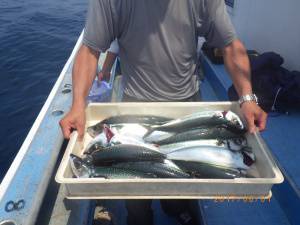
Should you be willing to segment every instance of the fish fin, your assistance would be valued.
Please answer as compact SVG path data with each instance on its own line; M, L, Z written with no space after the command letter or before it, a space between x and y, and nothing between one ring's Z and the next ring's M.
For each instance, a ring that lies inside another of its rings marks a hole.
M90 176L90 170L88 164L81 158L73 154L70 154L70 166L73 173L77 178L81 178L85 177L85 178Z
M110 129L108 125L104 124L103 127L103 129L107 139L108 144L112 138L112 137L116 136L115 135L111 129Z
M147 129L147 131L143 136L142 138L144 139L148 137L150 135L155 131L155 127L151 126L142 125Z

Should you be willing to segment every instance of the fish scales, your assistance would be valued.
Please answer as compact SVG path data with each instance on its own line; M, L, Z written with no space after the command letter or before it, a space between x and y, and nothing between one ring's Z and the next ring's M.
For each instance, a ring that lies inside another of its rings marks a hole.
M243 154L239 152L233 152L225 148L223 149L210 146L205 147L207 148L192 147L179 150L167 154L167 158L170 160L179 160L193 162L200 162L209 164L222 167L240 169L245 169L245 170L249 169L249 166L244 163L245 158Z
M92 163L96 166L104 165L121 162L143 161L161 161L165 159L166 158L165 154L159 152L142 146L121 144L122 145L117 145L106 148L102 151L98 151L91 154L91 159Z
M152 162L148 161L150 162L136 162L124 163L114 164L113 166L115 167L128 169L132 169L137 171L141 171L141 172L154 174L159 178L189 178L190 176L189 174L183 171L179 168L174 166L170 163L158 162Z
M224 148L228 148L228 150L237 151L243 151L244 148L250 149L251 148L247 146L247 142L239 139L238 140L232 139L224 140L212 139L208 139L206 140L196 140L186 141L168 144L159 146L159 151L166 154L175 151L185 148L190 147L195 147L204 148L208 146L219 147Z
M71 153L70 158L70 166L73 173L77 178L90 178L101 177L111 179L121 179L142 178L155 178L156 176L155 174L140 172L142 171L136 171L132 169L128 168L119 168L111 167L95 166L91 164L86 160L79 157Z
M190 162L178 160L174 160L174 163L179 166L182 170L190 174L192 177L206 179L232 179L236 178L247 177L246 172L245 170L241 170L232 168L227 168L214 165L205 163L197 162Z
M155 178L156 176L155 174L140 172L142 171L138 171L128 168L124 168L106 167L95 167L92 171L90 176L96 178L102 177L108 179L128 179L147 178Z
M156 130L173 132L176 131L176 132L181 131L195 127L206 126L212 126L225 125L231 128L238 130L243 130L244 126L240 119L237 115L230 111L205 111L203 112L199 112L185 116L181 118L173 120L162 125L156 125L152 126L150 131L145 135L145 137L149 135L152 131Z
M175 134L170 137L157 141L153 141L154 144L163 145L175 143L180 142L195 140L212 139L218 139L222 140L229 139L240 138L244 135L242 134L234 133L223 127L215 127L211 128L203 128L193 129Z

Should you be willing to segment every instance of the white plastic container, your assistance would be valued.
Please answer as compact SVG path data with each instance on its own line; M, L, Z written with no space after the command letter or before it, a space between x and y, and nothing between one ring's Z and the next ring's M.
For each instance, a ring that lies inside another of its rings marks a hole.
M93 178L74 178L69 164L69 157L71 153L81 156L84 148L91 139L87 133L84 138L83 142L78 142L77 137L77 133L74 133L68 145L60 166L56 175L56 181L66 186L66 197L73 199L139 199L146 198L153 199L157 198L161 199L165 198L174 199L190 199L195 198L199 199L220 198L267 198L271 196L271 189L273 185L283 182L283 177L272 156L268 148L259 133L252 135L246 133L246 137L256 156L256 163L250 168L250 173L258 178L215 179L115 179ZM236 103L226 102L209 102L195 103L118 103L90 104L86 110L87 126L93 125L110 116L125 114L141 114L165 116L174 118L200 111L207 110L230 110L241 116L239 107Z

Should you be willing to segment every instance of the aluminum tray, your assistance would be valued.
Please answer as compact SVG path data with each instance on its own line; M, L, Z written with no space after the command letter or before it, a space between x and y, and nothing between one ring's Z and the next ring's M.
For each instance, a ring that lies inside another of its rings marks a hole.
M71 152L77 155L82 155L83 149L90 140L89 134L85 136L82 142L77 141L77 132L72 135L55 178L57 182L65 185L66 193L66 198L77 199L132 199L147 198L151 199L160 198L193 199L191 198L203 199L216 198L214 199L226 198L230 199L259 198L270 198L272 185L283 182L283 177L272 156L268 148L259 133L251 134L246 134L249 145L252 147L257 159L255 164L251 168L249 172L259 178L214 179L118 179L90 178L74 178L69 164L69 156ZM104 103L106 104L94 103L89 105L86 111L87 127L96 123L109 116L125 114L148 114L172 117L178 117L202 110L231 110L241 116L237 103L227 102L208 102L204 103Z

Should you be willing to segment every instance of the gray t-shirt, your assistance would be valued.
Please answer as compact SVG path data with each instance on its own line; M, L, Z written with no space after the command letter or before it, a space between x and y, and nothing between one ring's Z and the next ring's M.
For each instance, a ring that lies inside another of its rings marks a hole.
M235 31L228 16L224 0L90 0L83 42L86 45L97 51L106 51L110 46L111 42L117 38L119 43L120 50L119 54L121 63L121 68L124 80L124 91L127 95L142 100L155 101L178 100L187 98L193 95L198 89L198 79L194 72L197 64L197 44L198 36L203 36L212 45L218 47L223 47L231 43L235 37Z

